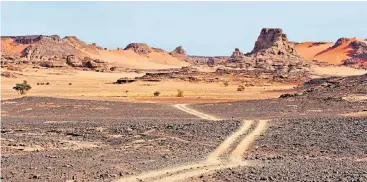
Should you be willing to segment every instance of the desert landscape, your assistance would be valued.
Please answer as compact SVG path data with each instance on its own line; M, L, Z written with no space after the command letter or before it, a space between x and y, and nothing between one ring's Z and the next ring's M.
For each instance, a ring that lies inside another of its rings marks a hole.
M360 182L367 181L367 40L362 38L340 38L333 42L296 42L290 39L282 28L262 28L255 42L245 42L254 46L249 53L242 52L240 48L235 48L225 56L209 56L191 55L181 46L168 50L153 47L145 43L130 43L124 48L111 49L100 46L96 43L87 43L75 36L43 35L27 35L1 36L1 181L51 181L70 182L93 181L137 182L144 181L154 182L193 181L197 182L254 181L331 181Z

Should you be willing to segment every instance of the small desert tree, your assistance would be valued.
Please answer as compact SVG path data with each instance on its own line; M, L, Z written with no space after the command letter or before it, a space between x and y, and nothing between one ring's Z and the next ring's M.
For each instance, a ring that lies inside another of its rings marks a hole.
M228 87L229 86L229 82L227 81L226 81L223 83L225 87Z
M156 97L160 95L160 92L158 91L156 91L152 94Z
M177 97L183 97L184 95L184 94L183 90L177 90Z
M237 91L244 91L245 89L246 88L242 85L239 85L237 89Z
M24 80L23 83L21 83L15 84L17 85L12 88L18 92L18 94L23 95L27 93L32 87L28 84L26 80Z

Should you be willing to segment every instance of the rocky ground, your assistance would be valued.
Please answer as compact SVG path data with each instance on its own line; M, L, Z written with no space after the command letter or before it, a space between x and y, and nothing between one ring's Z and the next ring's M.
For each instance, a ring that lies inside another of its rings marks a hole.
M239 127L240 121L203 121L176 109L169 105L147 104L138 104L115 102L83 101L47 98L31 98L2 101L2 108L7 114L2 117L2 179L6 181L64 181L68 180L87 181L110 181L116 178L133 174L152 169L158 169L177 164L200 160L231 133Z
M344 77L337 77L317 79L311 80L304 85L287 94L283 94L279 99L255 100L213 104L209 103L203 104L197 104L192 107L200 111L211 114L216 114L224 118L244 118L248 119L271 118L313 117L328 116L340 115L353 112L362 112L366 111L367 93L367 75Z
M320 79L313 80L297 90L303 93L287 95L283 98L258 101L250 101L215 104L198 104L193 107L203 112L220 114L224 118L232 117L237 118L272 118L266 133L254 143L251 149L247 153L245 158L251 160L262 161L256 166L227 169L191 178L190 181L367 181L367 125L366 98L361 96L366 94L366 75L352 77ZM344 117L342 113L356 113L354 112L365 113L355 117Z
M367 118L326 117L318 118L305 118L276 120L271 122L266 135L254 143L252 149L247 152L247 159L254 159L262 162L257 166L227 169L210 174L205 174L199 177L192 178L192 181L367 181L367 160L366 156L367 142Z
M54 98L32 97L2 101L2 180L7 181L64 181L68 180L85 181L109 181L123 177L140 174L150 170L166 168L200 161L206 158L216 147L241 126L240 119L270 119L267 129L250 147L243 158L255 161L254 165L236 168L229 168L209 173L203 173L186 181L367 181L367 119L366 114L355 116L345 116L349 113L366 113L366 100L361 97L365 92L364 76L346 78L336 84L334 80L312 81L297 90L296 94L284 95L280 98L276 99L245 101L228 103L197 104L187 106L200 112L225 119L237 119L233 120L214 121L202 120L167 104L137 103L59 99ZM359 97L350 99L350 95Z

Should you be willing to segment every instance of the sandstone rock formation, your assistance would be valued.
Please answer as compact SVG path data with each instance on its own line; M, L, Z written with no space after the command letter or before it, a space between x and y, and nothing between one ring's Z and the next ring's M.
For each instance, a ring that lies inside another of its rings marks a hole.
M95 54L98 54L98 46L92 44L90 45L80 40L74 36L66 36L65 38L61 38L56 35L45 36L47 35L33 35L29 36L16 36L2 37L2 43L7 44L1 47L6 49L2 53L6 55L4 61L7 63L13 63L17 64L21 63L25 63L37 64L41 66L50 68L57 67L64 67L69 65L75 67L82 67L89 64L83 64L83 59L87 56ZM93 63L92 65L97 65ZM96 66L91 66L94 68Z
M125 49L123 50L131 50L135 52L136 53L140 54L144 54L144 55L148 54L152 52L152 48L147 45L148 44L140 43L132 43L128 45L127 45Z
M245 55L241 52L240 51L238 48L235 48L235 51L232 53L231 58L236 59L242 59Z
M300 57L297 53L293 42L289 42L287 36L283 33L282 29L275 29L263 28L256 42L253 50L247 54L243 54L237 47L225 64L226 67L244 69L251 70L255 69L259 69L280 72L303 72L308 70L308 66L307 62Z
M283 33L282 29L274 28L263 28L261 32L256 42L255 41L255 46L253 50L252 50L250 54L253 55L255 54L260 55L280 55L293 56L298 57L298 55L295 49L294 44L289 42L286 34Z
M159 52L164 53L167 51L163 51L165 50L159 48L155 48L151 47L146 44L142 43L130 43L129 46L128 44L124 50L131 50L138 54L142 55L146 55L153 52Z
M176 47L173 51L170 52L171 55L176 56L187 56L187 54L185 50L184 50L182 46L180 46Z
M351 55L352 57L343 61L343 65L354 67L354 68L367 69L367 42L363 41L355 40L349 44L353 49L354 50L354 54Z

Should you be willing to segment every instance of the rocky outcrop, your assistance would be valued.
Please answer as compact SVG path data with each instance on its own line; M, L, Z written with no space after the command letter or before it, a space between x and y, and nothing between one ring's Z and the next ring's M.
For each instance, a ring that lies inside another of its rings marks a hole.
M362 59L367 59L367 43L363 41L356 41L358 40L351 42L350 45L354 50L356 50L355 54L352 56L354 57Z
M36 43L40 41L45 41L49 40L56 41L61 41L61 38L57 35L49 35L51 36L43 35L29 35L27 36L4 36L1 38L7 38L14 39L14 42L21 44L29 44Z
M68 57L67 55L66 62L67 64L73 67L83 67L83 62L77 57L73 55L69 55Z
M21 51L21 55L17 56L16 61L14 60L16 55L8 55L4 56L4 62L12 64L17 64L25 62L51 68L58 67L64 67L69 65L73 67L86 67L95 69L98 68L104 68L106 65L106 63L100 60L94 59L84 59L90 55L98 55L98 47L94 44L88 44L80 40L74 36L67 36L61 39L59 36L55 35L48 36L42 35L33 35L31 36L24 36L2 37L2 41L6 39L9 46L14 46L23 45L24 49Z
M172 52L171 50L170 55L175 56L187 56L187 54L185 50L184 50L182 46L180 46L176 47Z
M138 54L142 55L146 55L150 53L155 52L168 53L162 49L158 48L154 48L147 45L148 44L140 43L130 43L129 46L128 44L124 50L131 50Z
M348 66L360 69L367 69L367 43L364 41L354 40L348 45L356 51L351 56L351 58L344 60L342 65Z
M98 59L93 59L89 57L85 57L83 61L82 62L83 67L85 67L95 69L100 68L98 69L103 69L107 70L107 63L102 60Z
M350 42L355 40L355 38L349 39L351 38L339 38L337 41L330 49L333 49L338 47L342 45Z
M251 51L250 55L281 55L294 56L298 57L298 55L295 48L293 44L289 42L286 34L284 34L282 29L276 28L263 28L256 42L255 43L254 49Z
M247 55L250 59L247 63L253 64L255 69L261 69L270 70L278 72L301 72L308 71L309 67L308 63L304 59L300 57L296 51L294 44L289 42L287 36L283 33L282 29L275 29L263 28L256 42L253 50Z
M138 54L144 54L144 55L148 54L152 52L152 48L147 45L148 44L140 43L132 43L128 45L127 46L124 50L131 50Z
M241 59L245 57L245 55L237 48L235 48L235 50L232 54L230 58L235 59Z
M293 72L302 72L307 71L309 66L306 61L299 56L296 51L294 42L289 42L287 36L283 33L282 29L275 29L263 28L256 42L253 50L247 54L243 54L237 47L225 64L226 67L231 68L250 70L265 70L275 72L284 72L288 73Z

